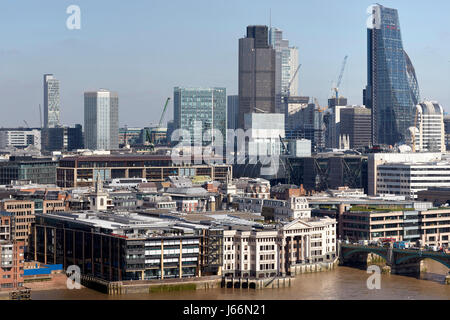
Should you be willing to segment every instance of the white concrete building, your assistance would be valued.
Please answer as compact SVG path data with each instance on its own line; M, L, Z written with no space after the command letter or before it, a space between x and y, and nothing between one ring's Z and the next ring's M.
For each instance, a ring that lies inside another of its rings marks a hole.
M4 149L8 147L24 148L33 145L36 149L41 150L41 130L39 129L18 128L16 129L0 129L0 149Z
M270 113L253 113L244 115L245 124L244 128L249 138L248 146L248 156L279 155L281 152L280 135L283 139L285 137L284 114Z
M444 161L439 162L427 162L421 163L417 162L413 163L388 163L377 166L377 193L381 195L386 194L392 194L404 196L413 199L417 198L417 191L426 190L430 187L448 187L450 184L450 162Z
M417 163L438 162L442 160L442 153L376 153L368 155L368 195L373 196L378 195L377 188L378 178L377 176L378 166L383 164L396 163Z
M446 148L445 138L444 115L443 108L438 102L430 101L426 101L417 105L416 108L417 119L413 119L415 120L417 127L410 127L410 144L412 147L412 140L415 140L415 146L416 152L445 152Z
M117 93L108 91L109 90L101 89L98 91L84 93L84 113L85 147L91 150L105 150L118 149L119 145L118 138L119 130L119 114L118 97Z
M307 263L333 261L336 257L336 220L329 218L311 218L309 219L297 219L291 222L280 225L276 229L250 230L237 226L229 230L224 230L223 253L223 272L225 276L265 278L281 275L289 274L291 266Z
M308 200L303 197L292 197L287 200L265 199L262 206L262 215L266 218L276 221L291 221L300 218L311 218L311 210L309 207Z
M224 230L223 237L224 237L223 246L223 273L225 276L229 275L245 277L257 277L255 278L275 276L278 272L277 268L278 262L278 232L275 230L238 230Z

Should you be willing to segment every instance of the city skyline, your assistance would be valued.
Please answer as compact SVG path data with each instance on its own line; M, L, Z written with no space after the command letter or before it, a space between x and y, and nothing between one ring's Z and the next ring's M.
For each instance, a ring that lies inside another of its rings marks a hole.
M157 122L165 100L175 86L225 87L230 95L236 94L238 85L238 39L244 36L246 26L253 24L269 24L269 10L271 10L271 25L282 30L291 45L299 48L299 61L302 65L299 76L300 94L318 98L323 106L331 94L332 82L336 80L342 58L348 54L349 60L340 91L352 104L361 104L366 75L366 9L372 1L350 1L345 6L330 2L324 4L285 2L282 6L272 1L262 1L248 10L250 4L232 3L213 3L210 16L194 23L196 16L204 14L203 1L196 1L189 10L190 20L172 12L174 18L163 22L159 16L185 4L140 3L126 6L117 2L109 2L112 11L102 11L101 5L79 0L82 17L82 30L68 30L65 26L67 2L48 1L56 4L45 12L37 4L29 3L29 11L48 22L45 26L37 24L30 32L30 13L22 12L17 4L0 4L0 18L15 31L5 35L5 43L0 49L1 57L0 91L3 106L12 111L9 118L0 120L0 126L6 127L23 126L24 119L33 127L40 127L38 106L42 101L42 75L48 73L55 74L60 82L61 125L69 125L82 122L83 92L102 87L114 89L121 97L120 125L143 126ZM446 111L450 110L450 95L444 87L450 77L450 61L444 54L450 34L444 31L446 19L439 19L449 4L441 0L432 7L417 2L385 1L382 5L398 9L404 46L414 64L421 89L421 98L439 101ZM434 18L442 24L429 23L425 25L415 23L427 12L433 12ZM158 35L156 25L167 27L167 36ZM121 46L111 45L107 37L113 34L118 40ZM120 10L124 10L119 24L111 24ZM210 40L206 42L191 36L197 33ZM295 12L308 11L299 19L295 19ZM204 27L212 20L217 21L207 31ZM284 15L283 8L292 8ZM172 102L167 113L172 114ZM183 51L177 50L177 46L183 46ZM32 39L32 34L40 36ZM21 94L25 89L29 94Z

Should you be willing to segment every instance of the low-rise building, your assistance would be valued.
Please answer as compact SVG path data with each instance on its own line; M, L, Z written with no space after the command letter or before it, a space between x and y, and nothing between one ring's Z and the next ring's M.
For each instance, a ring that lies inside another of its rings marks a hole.
M281 220L286 221L291 221L300 218L311 218L311 210L309 207L308 200L303 197L292 197L287 200L282 200L264 199L261 212L266 220L279 221Z
M134 213L113 213L85 212L77 213L37 214L33 232L31 248L30 252L33 259L46 264L62 264L65 270L69 265L78 265L83 275L89 275L109 281L161 279L194 277L200 274L199 253L203 227L172 220L166 220Z
M269 228L257 229L246 226L236 226L224 231L223 266L223 274L226 276L262 278L290 274L291 267L299 264L332 261L336 260L336 220L329 218L311 218L307 219L298 219Z

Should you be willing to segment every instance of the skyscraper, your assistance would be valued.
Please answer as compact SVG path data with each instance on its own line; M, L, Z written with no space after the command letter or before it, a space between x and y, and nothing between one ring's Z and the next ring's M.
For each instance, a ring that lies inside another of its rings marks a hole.
M174 121L176 129L180 129L188 131L191 139L191 143L200 143L201 140L203 145L209 145L212 140L205 135L207 130L214 129L219 130L222 134L224 147L226 143L227 115L227 100L225 88L194 88L174 87Z
M284 99L287 95L294 96L298 96L298 74L294 77L295 72L298 66L298 47L289 47L289 40L283 39L283 31L276 28L270 28L269 33L269 44L272 45L276 52L275 84L276 106L276 113L285 113L285 106ZM289 82L292 85L289 87Z
M85 137L85 148L93 150L109 150L118 148L118 134L119 130L118 117L118 97L117 93L108 90L103 89L93 92L84 92L84 115Z
M59 80L55 79L52 74L45 74L44 77L44 128L53 128L59 126L60 122L60 93Z
M415 142L415 151L436 152L446 152L445 135L444 114L442 106L438 102L432 101L424 101L416 106L417 119L414 120L417 126L416 128L412 127L410 128L411 134L411 147L413 139Z
M276 56L275 50L268 43L268 26L247 26L247 37L239 39L239 115L238 128L244 128L244 114L249 113L275 113L275 78Z
M237 129L238 128L239 108L239 96L237 95L232 95L227 97L227 128L233 130Z
M408 56L403 48L398 13L396 9L387 8L380 5L372 5L372 23L368 30L368 71L368 84L363 94L364 98L364 105L372 109L372 144L382 144L393 145L406 141L408 130L413 124L414 110L419 101L419 89L414 68Z

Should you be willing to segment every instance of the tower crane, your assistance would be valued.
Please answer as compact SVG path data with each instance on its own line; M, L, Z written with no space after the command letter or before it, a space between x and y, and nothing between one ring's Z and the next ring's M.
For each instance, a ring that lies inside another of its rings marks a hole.
M317 99L318 98L314 98L314 101L317 106L318 106L318 110L320 113L326 110L326 109L321 107Z
M158 129L161 127L165 114L167 110L168 103L170 99L170 97L169 96L166 100L161 116L158 124L157 129ZM150 135L149 132L149 130L146 130L146 143L151 145L154 146L156 142L157 143L159 142L159 138L158 141L151 141L153 140Z
M284 97L285 101L284 101L286 105L288 104L290 96L290 90L294 81L294 80L297 75L299 70L302 65L303 64L299 64L295 71L293 76L289 82L285 93L286 95ZM287 110L287 107L286 108Z
M343 61L339 76L338 81L336 85L333 89L333 90L335 93L336 100L340 99L339 98L339 87L341 84L347 61L348 57L348 55L347 54L344 58L344 61Z

